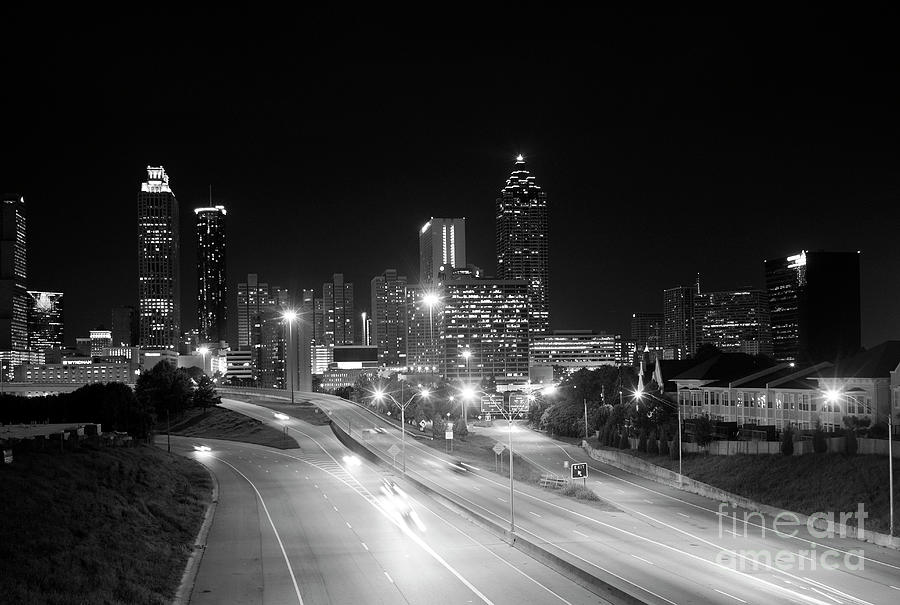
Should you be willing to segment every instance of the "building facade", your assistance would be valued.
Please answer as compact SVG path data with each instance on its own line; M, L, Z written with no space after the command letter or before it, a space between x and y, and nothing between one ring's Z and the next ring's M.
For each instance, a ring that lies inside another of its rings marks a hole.
M774 357L782 361L832 361L857 353L861 342L859 252L804 251L791 256L765 261L766 284L770 309Z
M332 281L323 283L323 299L324 343L330 346L354 344L355 324L354 299L354 289L352 283L345 283L343 274L338 273L333 275Z
M64 321L63 292L28 291L31 301L29 306L28 321L28 346L30 351L40 353L48 349L62 349L64 345Z
M663 297L664 312L663 317L663 354L664 358L679 360L694 356L697 347L694 303L697 292L697 287L679 286L664 290Z
M566 375L581 369L594 369L605 365L616 366L621 365L623 350L621 336L602 333L598 334L590 330L555 330L551 334L535 337L529 345L530 366L543 366L557 368L553 379L559 379Z
M419 285L407 285L405 290L406 331L406 365L411 372L427 374L437 374L440 370L443 358L441 346L441 322L440 308L426 303L426 292L432 293L432 290Z
M271 302L268 283L259 283L258 274L248 274L247 281L238 284L237 302L238 330L238 348L245 349L250 349L258 346L260 338L259 332L261 325L260 314Z
M138 316L133 306L121 306L112 308L111 317L111 328L113 343L116 346L135 346L139 343L138 324Z
M227 298L226 275L226 218L227 212L223 205L194 208L196 220L198 292L197 304L198 324L200 341L204 343L217 343L227 340Z
M90 355L93 357L99 357L109 355L109 352L112 345L112 340L111 331L102 329L98 329L89 331L90 343Z
M465 218L432 218L420 230L420 283L433 286L437 283L440 267L457 268L466 267Z
M514 169L496 201L496 226L497 278L501 280L526 280L528 287L529 305L528 316L529 329L532 337L548 334L550 320L549 241L548 196L536 183L535 179L525 168L524 158L520 155L516 159Z
M741 291L705 292L696 295L694 305L697 345L710 344L725 352L738 352L754 355L765 355L769 356L773 354L768 298L767 293L762 290L743 290Z
M407 280L405 276L398 275L396 270L388 269L380 276L376 276L371 283L373 343L377 350L379 364L388 367L406 367L407 348L406 343L407 329L406 296ZM363 345L369 344L363 341Z
M61 364L24 364L16 368L15 379L19 382L44 384L53 383L68 383L87 384L99 382L121 382L131 384L135 382L136 375L132 364L127 362L121 363L98 363Z
M646 348L648 351L651 362L661 355L663 345L664 313L632 313L630 340L637 354L642 355ZM633 360L634 364L640 360Z
M27 291L26 222L24 197L0 199L0 370L3 380L8 381L12 379L12 371L15 366L30 360L28 338L28 312L32 300Z
M142 183L138 199L138 256L140 345L142 349L177 350L180 334L179 210L176 198L169 184L169 178L162 166L155 167L147 166L147 181Z
M468 382L493 377L497 385L526 383L529 375L529 281L520 280L459 278L442 284L440 312L441 373L447 381Z

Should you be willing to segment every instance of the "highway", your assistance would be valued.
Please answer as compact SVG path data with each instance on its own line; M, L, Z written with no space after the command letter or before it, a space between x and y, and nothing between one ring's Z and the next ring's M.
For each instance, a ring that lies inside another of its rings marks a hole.
M593 461L577 448L560 446L539 433L514 427L513 439L516 449L546 469L561 472L563 459L589 461L591 470L590 486L607 501L607 506L597 507L517 482L515 491L517 532L648 603L850 603L865 604L894 603L900 595L900 561L895 551L847 539L812 539L804 532L796 538L782 537L769 530L763 538L760 527L725 524L720 530L717 503L644 480ZM439 451L407 439L407 468L410 475L439 488L450 484L452 493L475 511L503 523L509 523L508 480L483 470L465 477L446 472L446 459ZM382 452L399 441L398 430L365 410L338 398L319 394L302 394L330 413L337 424L351 428L358 437L360 428L381 426L386 432L368 433L365 442ZM863 550L865 559L851 558L851 569L841 563L839 570L812 569L826 549L836 549L829 563L846 552ZM506 428L496 433L499 441L506 442ZM794 556L793 564L784 558Z
M557 603L561 604L606 603L601 599L440 505L424 497L390 470L351 456L328 427L313 426L298 420L276 421L262 408L230 401L225 404L280 426L285 425L301 447L285 450L220 440L172 437L173 450L197 460L213 471L219 486L219 499L191 596L190 603L310 603L412 603L463 604ZM404 518L380 489L384 478L392 480L408 495L418 523ZM201 444L211 448L207 453L195 450Z

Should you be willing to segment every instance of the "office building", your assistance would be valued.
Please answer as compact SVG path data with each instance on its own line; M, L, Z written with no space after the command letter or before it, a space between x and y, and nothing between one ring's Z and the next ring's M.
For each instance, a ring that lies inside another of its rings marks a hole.
M650 361L655 361L657 356L661 356L663 339L664 313L632 313L631 330L630 340L634 343L634 348L639 354L643 354L645 348L649 350ZM633 363L637 363L640 360L634 360Z
M0 370L4 381L12 380L13 368L30 360L28 338L28 310L32 303L27 291L26 234L25 202L23 197L10 197L0 200Z
M162 166L156 167L147 166L147 181L142 183L138 197L139 305L139 343L142 349L153 350L177 350L181 332L180 327L179 222L179 210L176 198L169 184L169 178Z
M288 333L288 322L284 319L282 310L274 306L270 306L260 314L260 341L256 356L258 387L284 389L288 387L287 377Z
M551 334L534 337L529 346L529 362L531 366L542 366L554 368L554 379L558 380L569 374L582 369L595 369L604 365L615 366L620 365L623 352L621 335L598 333L588 330L554 330Z
M256 374L253 359L253 351L249 349L242 350L230 350L225 353L226 359L226 372L225 377L228 383L233 385L252 386L256 384Z
M111 316L111 327L113 346L135 346L139 342L138 327L138 316L133 306L120 306L112 309Z
M406 365L412 373L435 374L439 372L443 357L440 345L441 326L441 309L440 305L428 305L426 293L434 294L433 290L417 285L407 285L405 294L406 300L405 308L406 314Z
M196 219L198 291L197 305L199 337L202 343L217 343L227 340L226 235L226 219L227 212L223 205L194 208Z
M103 329L98 329L89 331L90 339L90 355L93 357L97 357L109 355L109 351L112 345L111 331Z
M28 291L30 299L28 318L28 349L34 353L42 353L48 349L62 349L64 344L63 292Z
M766 284L769 302L774 355L777 360L811 362L832 361L857 353L860 348L860 273L858 252L803 251L788 257L765 261Z
M754 355L772 355L772 345L768 298L766 292L761 290L743 290L739 291L707 292L695 295L694 308L697 346L710 344L725 352L738 352Z
M380 365L388 367L406 367L406 336L407 332L406 299L407 278L397 274L396 270L388 269L380 276L373 278L371 283L373 340L378 353L378 361Z
M498 385L525 383L529 376L529 283L523 280L479 279L465 277L445 282L440 289L439 321L442 364L441 371L447 381L468 382L493 377ZM465 350L469 356L462 355Z
M253 348L259 344L260 316L263 310L271 304L268 284L259 282L257 274L248 274L246 282L238 284L237 306L238 326L238 348L243 349Z
M334 361L330 363L322 378L321 388L325 391L333 391L340 388L353 387L361 375L366 374L373 378L377 374L380 363L377 348L373 346L355 345L339 346L332 347ZM355 393L354 397L366 396L366 393Z
M135 382L136 375L132 364L128 362L113 363L107 362L88 362L84 363L34 364L24 364L16 368L15 375L15 381L36 384L69 383L82 384L116 382L131 384Z
M352 283L345 283L343 274L337 273L332 276L332 281L323 283L323 299L324 343L330 346L354 344L355 324L354 299L354 289Z
M664 310L663 319L663 355L665 359L681 360L693 356L696 351L696 333L694 304L697 291L696 286L680 286L664 290L663 297Z
M441 267L450 268L461 268L466 266L465 223L465 218L432 218L420 229L420 278L419 283L426 285L434 286L438 280L438 273Z
M535 182L535 178L525 168L524 158L520 155L516 159L514 169L496 201L496 228L497 278L501 280L525 280L528 285L529 307L529 328L531 337L547 334L549 330L550 312L548 196Z

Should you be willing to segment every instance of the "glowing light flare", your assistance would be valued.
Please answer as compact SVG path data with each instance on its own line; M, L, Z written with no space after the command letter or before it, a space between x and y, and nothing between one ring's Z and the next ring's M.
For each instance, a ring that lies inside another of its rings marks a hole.
M438 295L432 292L428 292L423 295L422 300L425 305L432 307L436 305L441 301Z
M297 319L298 315L296 311L292 310L287 310L282 314L283 319L289 322L292 322Z
M475 395L475 390L471 387L464 387L462 390L462 394L463 398L469 400L474 399Z

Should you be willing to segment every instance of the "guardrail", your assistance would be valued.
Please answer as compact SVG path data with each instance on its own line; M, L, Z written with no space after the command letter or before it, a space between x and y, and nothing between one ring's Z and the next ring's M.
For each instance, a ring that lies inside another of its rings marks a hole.
M542 488L559 489L568 486L568 480L555 474L549 473L545 473L541 475L539 483Z

